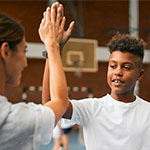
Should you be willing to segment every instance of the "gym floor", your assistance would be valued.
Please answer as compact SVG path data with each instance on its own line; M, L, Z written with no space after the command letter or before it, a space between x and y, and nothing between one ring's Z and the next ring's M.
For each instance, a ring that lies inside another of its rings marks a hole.
M77 133L70 133L69 136L69 150L85 150L85 146L79 143L82 143L80 141L79 134ZM50 144L44 146L40 146L40 150L53 150L53 146L54 144L53 139Z

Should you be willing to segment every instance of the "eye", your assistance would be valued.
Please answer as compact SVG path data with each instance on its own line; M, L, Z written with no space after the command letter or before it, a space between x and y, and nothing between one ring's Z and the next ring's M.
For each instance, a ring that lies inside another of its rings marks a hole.
M114 69L118 66L115 65L112 65L111 63L110 68Z
M126 70L131 70L132 68L128 66L124 66L122 67Z
M24 52L27 53L28 51L26 48Z

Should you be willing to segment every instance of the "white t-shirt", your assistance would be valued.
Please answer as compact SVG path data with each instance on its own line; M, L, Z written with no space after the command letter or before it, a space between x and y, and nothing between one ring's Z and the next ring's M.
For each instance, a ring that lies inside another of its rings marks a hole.
M60 120L60 124L61 128L65 129L73 127L73 126L76 124L72 123L72 121L68 120L66 124L66 119L61 118Z
M60 139L62 135L61 127L60 126L59 121L53 130L53 138L56 139Z
M54 139L59 138L61 138L62 134L62 129L66 129L70 128L74 126L74 122L73 124L72 121L68 120L67 121L66 123L66 119L61 118L55 127L53 131L53 137Z
M130 103L126 103L115 100L108 94L101 98L90 98L82 100L72 100L71 102L73 106L73 110L72 119L73 122L83 126L83 132L85 145L87 150L150 150L150 103L147 102L138 97L137 96L135 101Z
M11 104L11 103L7 101L6 97L0 96L0 150L38 150L40 144L47 144L50 142L55 122L55 117L53 112L50 108L42 106L43 105L37 105L33 103L26 104L24 103Z

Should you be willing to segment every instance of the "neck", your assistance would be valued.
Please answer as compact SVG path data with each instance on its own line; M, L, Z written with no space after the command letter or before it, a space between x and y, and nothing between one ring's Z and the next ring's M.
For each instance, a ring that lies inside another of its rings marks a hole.
M3 95L4 94L5 84L5 76L3 63L0 55L0 95Z
M136 98L134 94L133 93L131 94L117 94L111 93L112 98L114 98L116 100L127 103L135 101Z

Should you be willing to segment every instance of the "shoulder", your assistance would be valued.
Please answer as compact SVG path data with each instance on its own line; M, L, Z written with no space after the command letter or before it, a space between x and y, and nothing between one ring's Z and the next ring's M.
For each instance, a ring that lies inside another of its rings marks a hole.
M42 122L47 119L49 120L51 119L51 121L55 120L54 114L52 110L51 109L40 104L29 103L27 104L23 102L19 102L21 103L12 104L10 110L9 115L8 117L9 121L13 122L15 124L23 123L28 126L32 125L34 126L38 124L40 124L40 122ZM50 119L48 119L49 117Z
M137 97L138 104L137 102L138 106L137 104L138 110L141 114L147 114L150 115L150 103L147 101L141 98ZM147 115L145 115L145 116L146 116Z
M0 95L0 109L2 109L4 107L10 107L12 104L9 102L8 101L6 97Z
M98 113L99 116L99 112L102 110L103 104L103 100L104 102L105 97L101 97L103 98L89 98L78 100L71 100L73 111L71 120L76 123L81 125L85 125L93 120Z
M136 97L137 99L140 104L140 105L145 106L149 108L150 108L150 102L147 101L137 96Z
M8 120L13 124L16 125L22 124L23 129L25 126L27 130L28 129L30 128L30 129L32 128L33 130L36 124L37 117L35 116L37 116L35 112L35 111L32 110L30 106L29 108L29 105L22 102L21 103L13 104L12 104L10 113L9 114Z
M11 111L18 111L25 112L34 113L39 112L37 113L45 111L48 111L46 110L51 111L51 109L47 107L42 105L43 104L36 104L32 102L28 103L21 102L19 103L13 104L11 109L13 110Z
M88 98L77 100L70 100L70 101L72 104L74 108L75 106L78 107L76 106L82 107L82 106L87 108L90 107L94 107L101 106L103 104L106 97L107 96L104 96L100 98Z
M49 108L39 104L39 105L33 103L29 103L27 104L22 102L20 103L12 104L7 101L7 99L2 101L7 103L10 105L9 110L3 119L5 122L3 128L8 130L9 132L14 131L14 133L17 133L18 136L22 136L22 138L29 135L30 136L35 137L34 140L42 143L45 142L47 143L47 141L49 142L52 131L53 127L54 129L55 117L53 111ZM2 122L1 118L6 110L5 109L1 109L2 115L0 113L0 123ZM2 103L1 96L0 98L0 108L1 106L1 101ZM9 138L13 138L12 136ZM16 135L16 134L14 135L15 137Z

